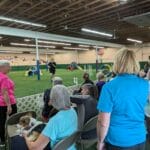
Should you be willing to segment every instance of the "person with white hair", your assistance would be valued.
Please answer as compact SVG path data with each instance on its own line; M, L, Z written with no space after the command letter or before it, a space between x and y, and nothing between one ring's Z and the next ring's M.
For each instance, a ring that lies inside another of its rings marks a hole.
M33 150L43 150L50 141L51 145L51 148L53 148L55 144L66 137L70 136L72 134L77 131L77 116L76 111L72 108L71 107L70 96L67 87L66 87L63 85L56 85L52 88L50 96L50 102L53 107L59 111L56 115L51 118L44 129L39 137L35 142L31 142L29 141L27 136L25 135L24 135L28 149ZM73 145L67 150L74 150L76 149L74 145Z
M17 112L16 100L14 94L14 82L6 75L9 73L10 69L11 69L10 64L8 60L0 60L0 139L1 141L0 146L4 146L5 140L5 124L7 116L8 114L9 116Z

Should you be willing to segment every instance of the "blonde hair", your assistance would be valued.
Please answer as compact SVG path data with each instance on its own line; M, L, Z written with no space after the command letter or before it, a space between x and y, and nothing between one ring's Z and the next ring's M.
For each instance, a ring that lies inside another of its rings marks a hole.
M114 73L119 74L125 73L132 74L138 74L140 68L138 63L136 61L135 53L133 51L126 49L121 49L121 50L117 52L114 62L113 69Z

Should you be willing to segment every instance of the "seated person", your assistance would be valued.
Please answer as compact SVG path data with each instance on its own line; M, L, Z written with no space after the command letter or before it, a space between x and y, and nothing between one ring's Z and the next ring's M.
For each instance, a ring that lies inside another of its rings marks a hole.
M50 98L50 102L53 107L59 111L58 113L51 118L37 140L34 142L32 142L29 140L27 135L24 135L28 149L35 150L40 149L40 150L44 149L49 142L51 143L51 148L53 148L55 144L66 137L70 136L72 134L77 131L77 115L75 111L71 106L69 93L67 87L66 87L63 85L55 85L51 90ZM68 149L71 150L75 150L75 146L73 145Z
M98 91L98 98L99 98L102 88L105 83L105 77L103 73L101 72L100 71L97 75L97 78L98 82L96 84Z
M24 132L28 132L30 129L31 128L39 122L34 118L33 119L32 114L28 113L27 114L21 117L20 116L19 123L17 125L17 131L15 131L19 134L22 134Z
M83 75L84 82L81 84L81 86L79 90L75 90L73 93L73 95L77 94L81 94L82 87L81 89L81 87L85 84L89 84L87 83L95 85L94 84L92 80L90 80L89 73L85 72Z
M28 150L28 148L25 141L24 137L19 135L15 135L17 136L12 137L10 141L10 149L13 150ZM45 128L46 124L41 123L41 124L36 125L31 131L28 136L28 140L33 142L38 138L40 134L43 130ZM49 150L49 144L48 144L44 150Z
M46 89L44 92L43 100L44 102L44 106L42 110L42 119L44 122L48 122L49 118L54 115L58 112L56 109L54 109L52 105L49 105L50 95L50 93L51 89L49 88L50 89ZM54 77L53 80L53 86L59 84L63 84L62 78L58 77Z
M139 77L144 78L146 77L146 72L145 74L144 69L141 69L138 74Z
M69 98L71 98L71 102L77 104L77 105L84 104L85 110L85 117L84 124L90 119L95 116L98 115L98 110L96 109L97 105L97 90L96 86L95 86L91 84L84 84L82 87L82 89L81 94L83 95L73 95ZM96 137L96 127L93 131L89 131L86 133L82 134L82 137L86 139L87 139L91 138Z

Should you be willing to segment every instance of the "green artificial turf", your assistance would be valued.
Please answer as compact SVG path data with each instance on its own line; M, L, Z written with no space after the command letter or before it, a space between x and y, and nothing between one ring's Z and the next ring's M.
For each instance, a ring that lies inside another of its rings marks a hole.
M10 78L15 82L15 95L17 98L22 97L39 93L43 92L46 89L50 87L51 87L50 75L48 71L44 70L42 70L43 76L42 74L41 79L39 82L36 75L31 77L29 77L25 76L25 71L14 71L9 73ZM69 86L73 85L73 77L78 77L79 83L81 83L83 81L82 76L84 72L81 70L67 71L69 70L63 69L57 69L56 73L56 77L57 76L63 77L62 78L64 82L64 85ZM95 75L95 71L93 71L93 75L90 77L94 80L96 79Z

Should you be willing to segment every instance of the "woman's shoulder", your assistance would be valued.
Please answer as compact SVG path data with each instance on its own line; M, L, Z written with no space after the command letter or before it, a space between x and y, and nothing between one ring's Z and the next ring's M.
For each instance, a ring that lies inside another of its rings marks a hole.
M59 120L63 118L66 118L67 115L73 114L73 116L76 112L74 108L71 108L67 110L60 110L57 114L53 116L50 120L56 120L54 121Z

